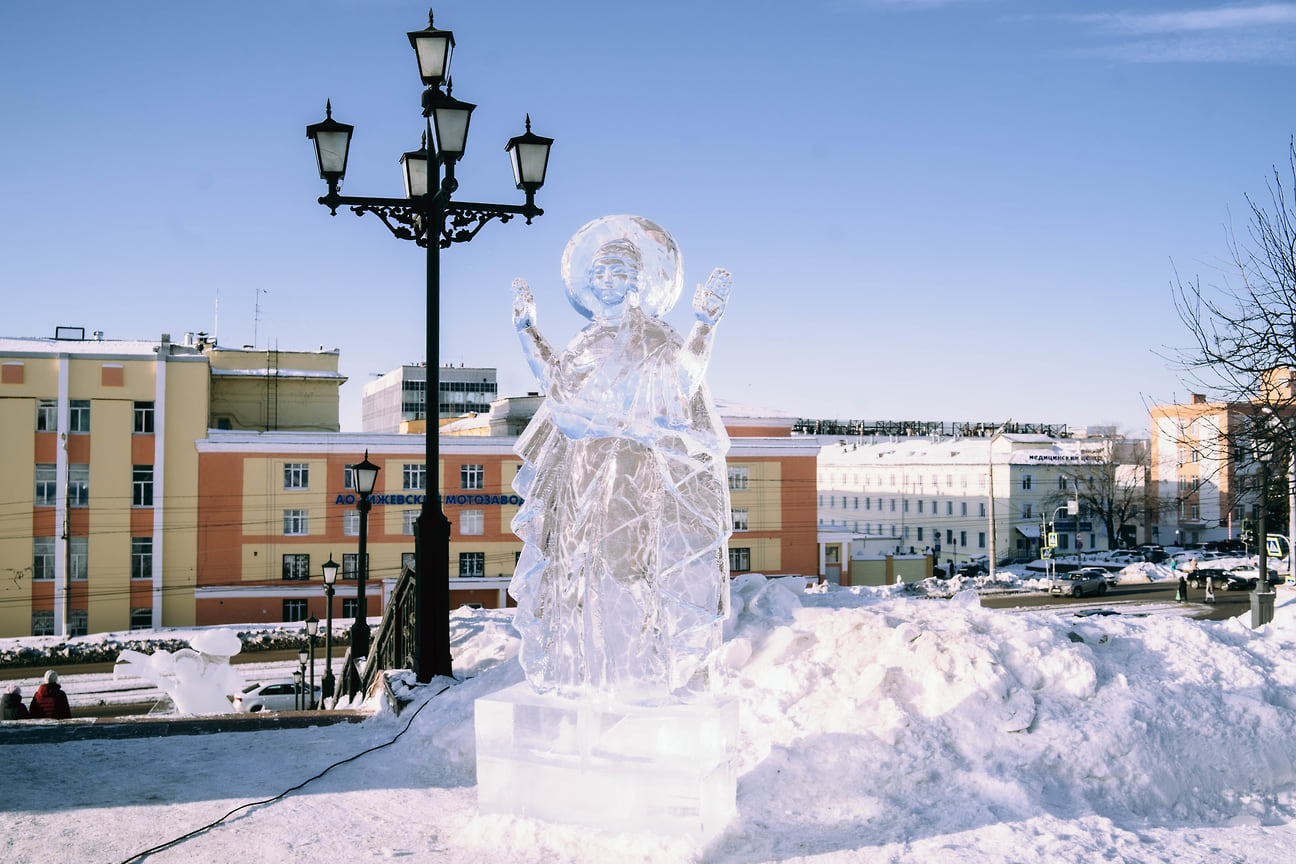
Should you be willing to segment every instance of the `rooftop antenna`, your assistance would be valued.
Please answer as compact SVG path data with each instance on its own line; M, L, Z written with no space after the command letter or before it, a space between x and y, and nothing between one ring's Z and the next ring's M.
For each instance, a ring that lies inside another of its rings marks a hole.
M260 310L261 306L260 301L261 294L268 294L268 289L260 288L255 288L254 319L254 329L253 348L255 349L257 342L259 319L260 321Z

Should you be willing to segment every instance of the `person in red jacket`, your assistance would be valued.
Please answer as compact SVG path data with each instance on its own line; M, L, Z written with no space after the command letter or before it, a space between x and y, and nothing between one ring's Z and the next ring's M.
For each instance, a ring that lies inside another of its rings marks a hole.
M58 683L58 674L53 670L48 670L44 677L44 682L37 690L32 699L29 712L32 719L46 718L51 719L70 719L71 715L69 703L66 695Z

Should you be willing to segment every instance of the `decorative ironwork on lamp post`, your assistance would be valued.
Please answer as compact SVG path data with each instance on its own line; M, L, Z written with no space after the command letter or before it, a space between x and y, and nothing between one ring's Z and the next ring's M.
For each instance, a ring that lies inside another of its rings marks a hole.
M323 700L329 700L334 696L335 680L331 669L332 647L333 617L333 599L339 566L332 558L330 553L329 559L322 567L326 598L326 616L325 647L326 667L322 682L322 689L321 696Z
M525 193L524 205L489 204L451 200L459 185L454 176L455 163L464 156L470 116L475 106L450 96L449 66L454 45L453 32L435 29L430 11L428 28L406 34L416 54L423 85L422 105L425 127L423 146L400 157L407 198L399 199L342 196L338 193L344 178L353 126L332 120L331 101L326 102L326 120L307 126L306 135L313 141L320 177L328 183L328 194L317 199L335 215L339 207L349 207L356 214L374 213L398 239L412 240L427 249L426 311L426 468L427 486L416 533L416 573L415 672L420 683L452 672L449 644L449 524L442 510L437 480L439 469L439 307L440 285L439 252L453 243L470 241L487 222L497 218L502 224L519 215L528 223L544 212L534 204L535 194L544 184L552 139L532 134L528 114L525 133L510 139L506 147L517 188ZM360 593L360 610L364 610L364 594Z

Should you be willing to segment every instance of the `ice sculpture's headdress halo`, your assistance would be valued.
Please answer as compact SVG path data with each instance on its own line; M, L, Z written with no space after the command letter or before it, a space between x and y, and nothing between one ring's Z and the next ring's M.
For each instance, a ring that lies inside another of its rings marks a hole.
M633 261L635 252L642 270L638 280L640 308L650 316L658 317L669 311L679 298L682 288L682 259L674 239L660 226L642 217L625 215L604 216L585 224L570 240L562 256L561 269L570 302L586 318L594 318L593 310L600 305L588 283L588 276L591 266L605 248L625 260Z

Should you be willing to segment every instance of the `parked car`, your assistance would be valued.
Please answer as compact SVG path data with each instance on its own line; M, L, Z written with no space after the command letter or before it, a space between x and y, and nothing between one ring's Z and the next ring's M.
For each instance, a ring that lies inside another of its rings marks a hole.
M291 679L285 679L261 683L250 684L234 697L234 707L237 712L244 713L272 712L297 709L301 707L297 686ZM317 685L314 689L314 704L319 704L322 689Z
M1136 551L1143 555L1144 560L1153 563L1159 563L1165 560L1167 556L1163 546L1152 544L1144 544L1136 547Z
M958 568L956 572L958 576L970 578L988 574L988 568L984 565L975 563L966 564Z
M1049 582L1049 593L1079 597L1088 594L1104 595L1108 588L1105 571L1092 572L1095 568L1083 568L1072 572L1058 574Z

